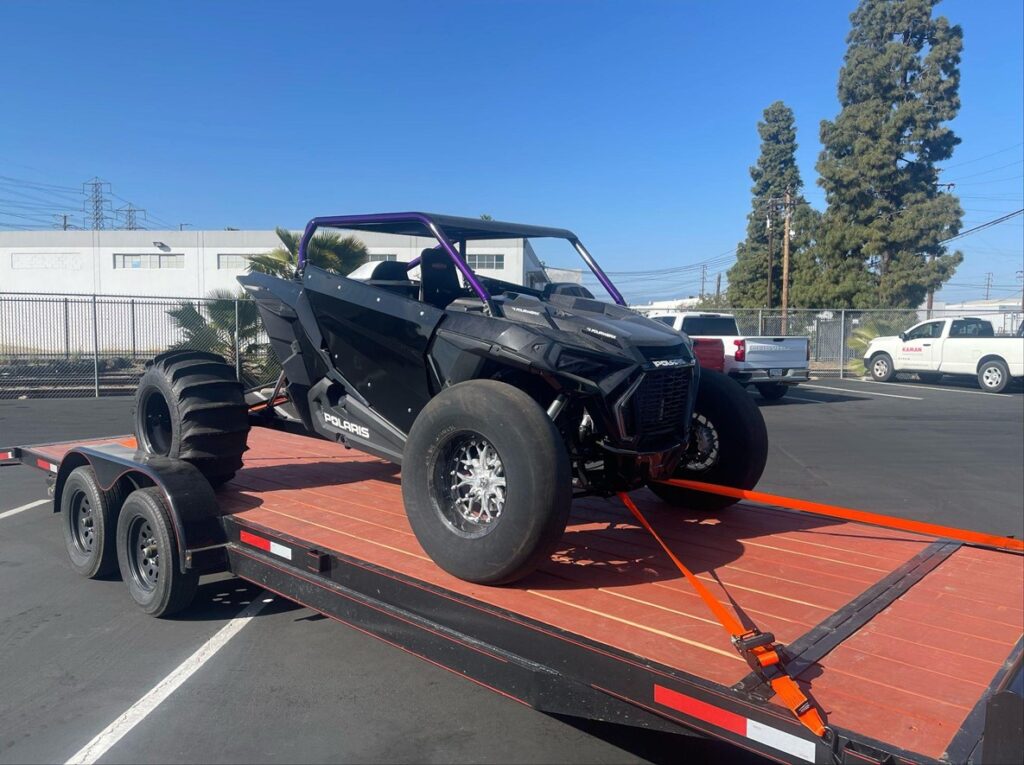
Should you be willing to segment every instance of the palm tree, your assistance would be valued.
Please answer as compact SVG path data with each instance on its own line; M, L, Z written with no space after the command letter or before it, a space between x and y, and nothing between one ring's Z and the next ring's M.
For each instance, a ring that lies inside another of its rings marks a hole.
M369 254L365 245L355 236L345 236L332 232L321 232L314 236L309 243L307 250L308 262L321 268L344 275L350 273L357 267L368 260ZM294 274L297 263L300 237L279 226L275 230L283 245L267 253L252 256L249 260L248 272L263 273L289 279Z
M260 364L265 364L262 357L266 356L264 344L258 343L261 327L257 305L244 292L234 293L228 290L219 289L211 291L203 301L181 301L176 308L166 311L180 331L182 339L170 346L168 350L199 350L217 353L234 365L235 359L236 305L237 303L237 345L242 361L243 378L263 377Z

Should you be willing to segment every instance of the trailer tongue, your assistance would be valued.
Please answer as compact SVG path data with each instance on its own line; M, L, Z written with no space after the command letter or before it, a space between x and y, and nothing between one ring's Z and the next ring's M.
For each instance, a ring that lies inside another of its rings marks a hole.
M216 495L195 489L182 462L138 456L131 438L0 449L0 461L41 467L53 480L59 509L64 482L73 470L89 464L103 490L118 482L161 488L177 547L167 577L225 569L539 710L651 728L712 736L784 762L1014 762L1021 752L1024 561L1018 541L963 536L952 529L871 527L878 517L837 517L749 504L711 515L670 509L641 492L626 498L730 620L751 635L772 633L786 673L835 735L818 736L798 720L765 672L752 671L700 596L678 573L669 557L622 501L591 497L574 503L568 528L550 561L515 586L497 588L464 582L441 571L421 550L406 521L395 467L331 443L255 427L242 470Z

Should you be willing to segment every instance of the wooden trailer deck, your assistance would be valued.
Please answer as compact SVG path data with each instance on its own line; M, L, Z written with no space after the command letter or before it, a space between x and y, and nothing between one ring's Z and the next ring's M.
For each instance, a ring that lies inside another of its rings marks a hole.
M683 562L743 621L772 632L787 648L789 667L801 669L798 679L835 727L862 732L887 746L937 760L945 755L957 761L957 748L977 743L978 708L1021 649L1024 626L1024 556L969 546L925 536L744 503L714 516L670 509L645 490L632 496ZM332 551L632 654L641 662L654 662L726 687L750 687L749 668L730 643L727 635L653 540L616 498L578 500L562 542L542 569L514 586L484 587L455 579L436 567L419 546L403 513L398 467L326 441L257 428L250 435L244 470L217 495L222 512L244 527ZM33 448L33 455L56 462L76 443Z

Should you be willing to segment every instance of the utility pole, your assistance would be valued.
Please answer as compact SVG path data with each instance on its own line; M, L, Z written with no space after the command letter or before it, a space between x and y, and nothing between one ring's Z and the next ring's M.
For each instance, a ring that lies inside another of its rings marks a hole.
M782 303L782 335L787 334L789 276L790 242L792 211L792 193L787 189L784 196L784 215L782 293L781 297Z
M1021 308L1022 314L1024 314L1024 270L1018 270L1016 273L1016 279L1022 283Z
M986 301L990 299L990 293L992 285L993 279L993 272L987 272L985 278L985 299Z
M705 284L707 273L707 265L702 263L701 268L700 297L703 298L705 295Z
M187 223L179 223L179 231L183 231L186 226L190 226L193 224Z
M70 214L66 213L54 214L53 216L57 221L54 228L59 228L62 230L68 230L73 226L69 222Z
M86 226L94 230L105 229L107 217L110 204L105 195L110 192L110 184L95 177L82 185L86 195L84 210Z
M716 276L716 286L715 290L716 306L717 307L721 292L721 279L722 275L720 271Z
M773 233L771 217L771 209L769 206L769 211L766 216L766 226L768 235L767 272L767 285L766 308L771 309L772 305L772 284L774 263L773 262Z

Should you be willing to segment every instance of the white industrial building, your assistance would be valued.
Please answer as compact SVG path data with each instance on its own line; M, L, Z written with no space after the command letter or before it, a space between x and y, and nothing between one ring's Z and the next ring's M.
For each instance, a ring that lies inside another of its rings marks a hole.
M239 290L235 277L246 271L248 257L282 246L274 231L250 230L163 231L145 230L49 230L45 231L0 231L0 293L25 292L150 296L159 297L204 297L213 289ZM529 242L523 239L469 242L466 257L471 267L483 275L529 286L545 282L541 264ZM412 261L425 248L437 244L432 238L361 232L353 233L366 244L372 260ZM557 280L580 282L580 271L558 271Z

